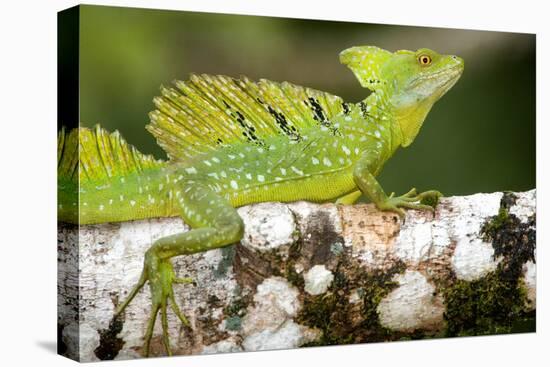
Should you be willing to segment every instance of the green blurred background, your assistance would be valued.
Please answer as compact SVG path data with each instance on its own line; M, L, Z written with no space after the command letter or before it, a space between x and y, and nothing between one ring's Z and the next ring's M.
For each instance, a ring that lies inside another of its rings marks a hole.
M387 164L379 179L387 191L405 192L413 185L420 190L435 188L448 195L507 190L520 191L535 188L535 35L510 33L307 20L91 6L81 6L80 92L80 117L82 126L92 126L99 123L109 130L118 129L127 140L143 152L166 158L144 126L148 123L148 112L153 109L152 98L159 94L159 86L177 79L187 79L190 72L235 76L246 75L252 79L265 78L277 81L286 81L327 91L353 102L366 98L368 91L360 87L351 72L338 62L338 53L346 47L369 44L391 50L427 47L442 53L455 54L465 58L465 71L460 81L432 110L412 147L399 150Z

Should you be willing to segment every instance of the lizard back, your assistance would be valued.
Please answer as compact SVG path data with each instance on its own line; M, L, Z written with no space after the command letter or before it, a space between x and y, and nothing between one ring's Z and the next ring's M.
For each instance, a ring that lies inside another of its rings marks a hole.
M162 96L153 99L157 109L150 113L151 123L146 127L155 137L158 143L166 152L171 161L187 161L195 155L217 151L221 148L244 143L252 146L265 147L267 138L278 136L283 137L288 141L301 141L303 132L313 128L330 127L332 118L349 108L340 97L313 89L295 85L287 82L278 83L264 79L254 82L245 77L237 79L221 75L213 76L204 74L199 76L193 74L187 82L175 81L175 88L161 87Z
M255 83L246 78L235 79L224 76L192 75L189 82L176 82L177 89L161 87L162 95L154 100L158 109L150 114L151 122L147 127L167 153L170 161L164 162L143 154L123 140L117 132L110 134L98 126L94 130L80 128L68 134L61 132L58 141L58 166L60 194L59 215L61 220L76 223L95 223L177 215L172 196L176 191L169 187L184 177L193 180L195 172L204 177L201 181L216 187L216 191L228 196L235 206L252 202L278 199L272 193L287 192L279 200L304 198L304 194L321 191L302 190L293 185L296 179L306 180L313 172L305 174L300 169L300 154L304 156L311 154L306 148L316 146L320 137L333 130L331 119L350 108L337 96L288 83L276 83L265 79ZM245 158L240 166L246 167L247 162L255 162L255 167L240 177L237 166L231 169L231 157ZM222 159L227 163L228 170L218 172L221 182L215 179L217 173L208 166ZM247 179L253 175L257 182L248 186ZM280 175L271 174L271 170L279 169ZM325 197L315 196L310 198L320 200ZM277 154L272 151L273 147L279 148ZM193 166L199 160L202 167Z

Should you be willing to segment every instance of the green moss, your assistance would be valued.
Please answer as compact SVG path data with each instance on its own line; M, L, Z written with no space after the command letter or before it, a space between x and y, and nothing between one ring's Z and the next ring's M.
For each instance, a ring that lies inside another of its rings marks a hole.
M300 257L301 252L303 243L299 237L300 233L297 229L296 231L298 240L291 244L288 254L288 258L284 262L284 277L293 285L299 289L303 289L304 283L303 275L296 272L295 268L296 262Z
M517 333L536 332L536 310L532 311L527 313L524 316L520 317L513 321L511 329L511 333Z
M298 322L321 330L322 334L321 338L314 342L309 343L303 346L331 345L348 344L352 342L352 334L342 335L335 330L341 325L337 325L336 321L334 317L341 308L345 307L339 303L337 296L331 292L325 294L313 297L308 297L305 302L303 308L298 317Z
M485 236L489 237L498 231L505 225L509 222L510 218L508 209L504 208L505 207L500 207L498 215L493 217L488 221L486 222L482 228L482 233L485 233Z
M391 331L381 326L379 320L377 308L381 300L393 290L398 284L393 279L394 276L405 271L406 267L404 263L400 262L387 272L379 272L367 277L365 284L362 288L363 294L363 306L365 321L360 326L371 333L368 337L368 341L380 341L385 340L391 336Z
M515 204L516 196L510 193L504 193L498 215L488 218L481 230L481 235L484 240L491 243L494 249L494 256L501 259L496 270L477 280L469 282L462 280L451 282L451 286L442 289L446 304L447 336L476 335L482 335L514 332L518 328L522 331L534 331L534 313L524 313L525 305L527 301L526 290L522 280L523 264L528 261L535 261L534 253L536 232L534 217L523 223L514 215L509 212L510 207Z
M344 290L348 288L349 286L349 282L347 277L344 272L338 271L334 274L334 279L332 285L334 289Z
M522 273L522 267L525 262L530 261L536 262L534 254L536 245L536 221L534 216L528 219L527 223L522 223L517 217L509 212L509 208L515 203L516 199L515 195L508 193L504 193L501 203L498 215L490 218L487 221L482 227L480 232L484 241L491 242L494 249L494 254L495 258L502 257L502 260L504 276L511 279L518 279Z
M231 303L225 307L224 307L223 311L225 322L225 328L228 330L236 331L241 329L242 319L245 315L247 310L247 306L250 301L250 296L242 296L239 292Z
M288 264L290 265L286 267L285 277L289 282L291 284L300 289L303 289L304 285L304 280L303 275L296 272L294 267L293 264Z
M441 195L439 194L435 195L430 195L426 196L421 199L420 204L427 205L432 206L430 207L436 208L440 200Z
M244 298L236 298L234 301L223 309L223 313L227 318L236 317L243 317L246 313L246 308L248 303L246 299Z
M314 296L306 295L304 305L297 318L298 323L319 329L322 333L321 337L316 341L303 346L337 345L378 341L394 339L390 330L386 329L380 325L377 310L378 305L383 297L398 285L392 280L393 276L404 271L405 265L401 263L386 271L365 272L364 268L352 268L351 264L343 262L339 264L339 268L346 269L346 273L336 270L334 280L328 292L322 295ZM354 289L362 298L359 311L352 309L358 306L349 303L349 296ZM353 315L358 313L360 318L359 323L348 319ZM354 278L349 278L347 274L354 274Z
M511 332L514 321L525 316L523 309L526 301L526 294L525 289L517 279L509 279L504 276L504 268L499 266L497 270L488 274L482 278L474 281L457 280L452 287L447 288L443 292L446 302L447 336L482 335L505 333Z

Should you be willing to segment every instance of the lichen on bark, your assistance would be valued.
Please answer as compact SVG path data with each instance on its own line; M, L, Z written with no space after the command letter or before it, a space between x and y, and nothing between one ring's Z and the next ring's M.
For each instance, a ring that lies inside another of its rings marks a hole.
M478 335L534 330L536 283L535 249L536 245L535 191L523 193L493 193L441 199L434 214L408 210L405 222L366 203L350 206L305 203L264 203L238 209L245 221L245 234L242 242L226 248L172 259L177 277L193 277L194 284L174 286L176 300L191 323L191 328L183 327L172 313L167 316L174 354L196 354L430 338L447 336ZM60 296L58 326L61 349L65 354L82 361L138 358L151 305L147 289L138 294L123 316L113 323L113 310L139 277L145 251L154 239L189 229L177 217L80 227L60 224L58 234ZM164 355L160 326L157 322L151 346L153 355Z
M510 212L510 208L516 204L516 194L504 192L502 197L498 214L487 219L480 230L480 236L486 241L490 242L494 249L494 258L499 260L496 270L475 281L453 280L449 281L451 285L442 290L446 301L446 306L445 318L447 322L446 336L482 335L529 331L535 331L535 310L526 309L525 305L530 303L527 294L527 290L522 277L524 264L528 261L535 262L535 249L536 223L534 214L524 223L518 217Z

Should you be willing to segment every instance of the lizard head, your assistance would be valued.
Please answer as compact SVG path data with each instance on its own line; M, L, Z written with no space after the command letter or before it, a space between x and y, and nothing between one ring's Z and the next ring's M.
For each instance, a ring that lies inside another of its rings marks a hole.
M462 59L453 55L442 55L425 47L416 51L400 50L393 53L373 46L361 46L347 49L340 53L340 61L352 70L360 82L362 86L387 97L394 111L402 133L402 146L409 146L416 136L427 114L435 102L441 98L457 81L463 72L464 64Z

